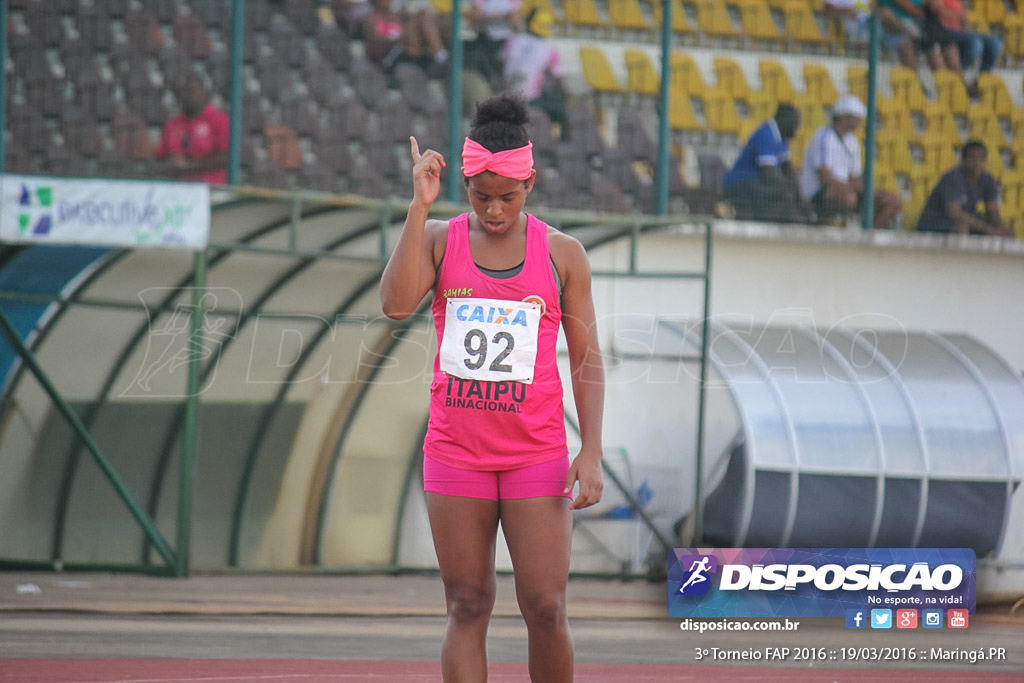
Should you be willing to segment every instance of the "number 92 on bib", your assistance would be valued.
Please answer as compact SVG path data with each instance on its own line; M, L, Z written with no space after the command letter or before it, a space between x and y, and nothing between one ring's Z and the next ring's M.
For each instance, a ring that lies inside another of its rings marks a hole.
M517 381L529 384L533 382L542 307L539 303L480 298L448 298L446 306L444 334L439 348L440 368L443 372L465 379L485 381Z

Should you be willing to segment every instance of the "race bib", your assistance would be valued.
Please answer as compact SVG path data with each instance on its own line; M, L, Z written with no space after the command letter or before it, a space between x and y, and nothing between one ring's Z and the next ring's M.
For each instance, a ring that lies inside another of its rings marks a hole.
M516 381L529 384L533 382L542 307L539 303L478 298L448 298L446 307L445 328L439 351L441 371L465 379L487 381Z

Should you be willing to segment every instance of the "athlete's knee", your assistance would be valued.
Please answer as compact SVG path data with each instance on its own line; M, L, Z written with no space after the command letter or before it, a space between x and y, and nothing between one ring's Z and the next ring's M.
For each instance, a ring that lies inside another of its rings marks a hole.
M447 585L445 590L448 614L457 621L467 623L489 618L493 610L495 599L495 589L490 586L481 586L465 583Z
M529 627L554 630L561 629L567 625L567 616L565 596L558 592L551 592L524 596L520 596L519 603L523 617Z

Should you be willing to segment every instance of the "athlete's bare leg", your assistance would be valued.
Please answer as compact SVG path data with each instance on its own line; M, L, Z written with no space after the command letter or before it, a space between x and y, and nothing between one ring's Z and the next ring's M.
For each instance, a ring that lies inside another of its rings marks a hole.
M566 595L571 547L572 521L569 498L542 497L526 499L501 501L501 524L513 564L517 599L528 630L530 676L532 683L570 683L573 679L574 655L566 608Z
M444 587L448 619L441 657L444 683L482 683L487 680L486 635L495 600L496 584L494 560L499 508L497 501L426 493L429 520Z

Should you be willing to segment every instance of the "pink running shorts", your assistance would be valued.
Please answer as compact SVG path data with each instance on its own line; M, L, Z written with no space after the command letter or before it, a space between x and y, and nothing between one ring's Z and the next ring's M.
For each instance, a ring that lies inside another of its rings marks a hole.
M571 498L571 493L564 492L570 466L568 456L517 469L497 471L468 470L445 465L425 455L423 471L425 491L442 495L495 500L520 499L551 496Z

